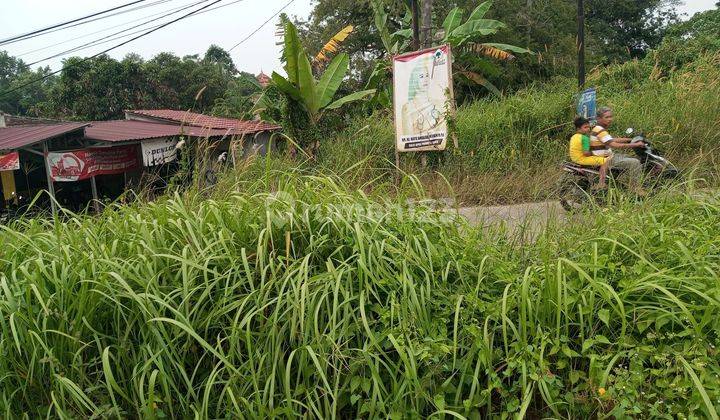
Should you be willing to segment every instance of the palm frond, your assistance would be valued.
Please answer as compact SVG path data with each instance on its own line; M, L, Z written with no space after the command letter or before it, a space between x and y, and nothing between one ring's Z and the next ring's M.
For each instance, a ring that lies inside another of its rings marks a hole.
M463 52L473 53L475 54L482 55L499 60L504 61L513 61L516 57L512 53L490 45L478 43L469 43L462 47Z

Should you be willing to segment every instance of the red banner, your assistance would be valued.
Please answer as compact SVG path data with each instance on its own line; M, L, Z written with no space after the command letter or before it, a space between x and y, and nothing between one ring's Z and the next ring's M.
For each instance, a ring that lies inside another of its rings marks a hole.
M14 152L4 155L0 155L0 171L7 171L16 170L20 169L19 160L19 156L18 152Z
M87 179L97 175L119 174L139 168L137 145L131 146L125 146L102 148L93 148L64 152L51 152L47 154L46 159L53 181L60 182L67 182Z

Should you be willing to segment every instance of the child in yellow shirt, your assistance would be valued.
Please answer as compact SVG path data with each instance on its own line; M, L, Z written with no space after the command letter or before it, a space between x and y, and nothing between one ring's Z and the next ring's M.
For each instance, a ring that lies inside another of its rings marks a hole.
M576 129L576 134L571 137L569 151L570 159L575 163L579 165L591 167L599 167L600 180L597 189L605 189L607 186L606 179L611 157L604 156L597 156L593 155L590 145L590 131L591 133L590 123L587 119L579 117L574 120L574 125Z

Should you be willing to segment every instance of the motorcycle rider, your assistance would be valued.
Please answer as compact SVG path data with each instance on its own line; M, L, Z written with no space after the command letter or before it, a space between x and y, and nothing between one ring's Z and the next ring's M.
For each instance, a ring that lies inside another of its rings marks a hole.
M602 190L606 189L606 180L607 174L611 161L611 157L607 156L600 156L594 155L591 146L591 141L589 135L591 131L590 126L590 122L583 117L579 117L574 120L574 125L576 129L576 134L571 137L569 148L569 154L570 158L575 164L588 167L599 167L600 182L592 188L595 190Z
M613 149L633 149L645 147L642 143L633 143L631 138L626 138L622 137L616 138L611 136L608 131L614 120L613 110L608 107L600 107L597 112L597 123L592 130L591 144L594 154L598 156L612 156L611 168L620 169L628 179L627 184L639 194L644 194L639 184L642 173L642 165L639 159L620 153L613 152Z

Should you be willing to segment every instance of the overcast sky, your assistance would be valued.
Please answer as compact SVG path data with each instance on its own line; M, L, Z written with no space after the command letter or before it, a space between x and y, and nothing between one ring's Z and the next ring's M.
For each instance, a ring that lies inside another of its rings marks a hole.
M147 59L162 51L170 51L180 56L191 54L201 54L213 43L228 49L253 32L264 22L291 0L224 0L212 7L228 4L228 6L186 19L112 51L111 56L121 58L130 52L137 53ZM195 3L201 0L148 0L123 10L148 4L152 6L16 43L0 46L14 56L19 56L28 64L83 44L102 38L134 25L139 25L149 19L158 18L168 11ZM3 0L0 4L0 39L4 39L130 2L130 0ZM279 60L280 47L276 46L276 17L231 53L238 68L256 74L262 70L267 74L281 67ZM689 14L714 8L716 0L688 0L681 10ZM284 11L290 15L307 17L311 10L311 0L295 0ZM131 31L139 31L180 16L212 2L207 0L201 4L179 12L158 22L139 27ZM72 55L91 55L121 42L124 38L76 52ZM35 65L48 65L55 69L61 68L62 56Z

